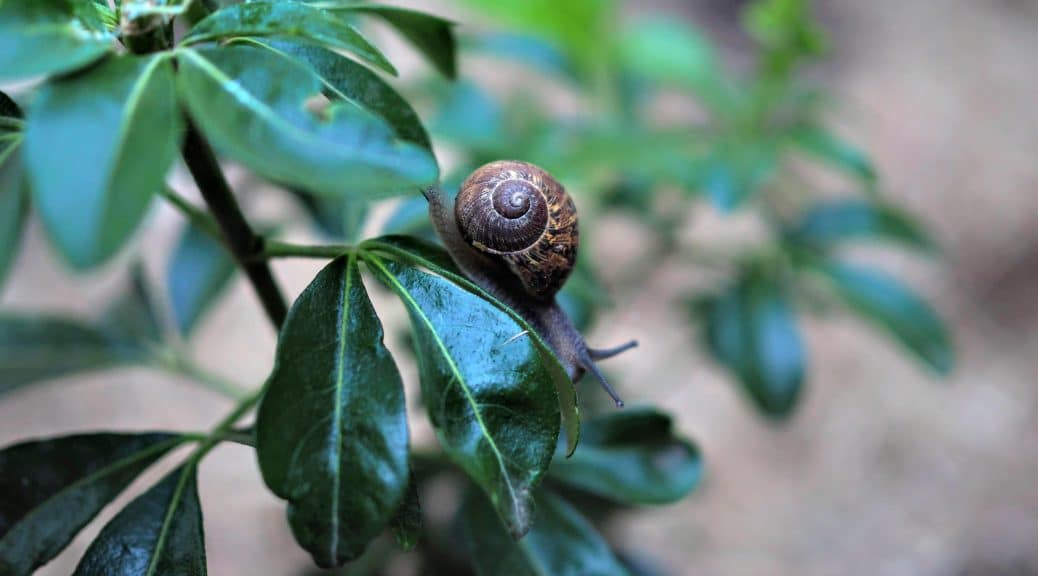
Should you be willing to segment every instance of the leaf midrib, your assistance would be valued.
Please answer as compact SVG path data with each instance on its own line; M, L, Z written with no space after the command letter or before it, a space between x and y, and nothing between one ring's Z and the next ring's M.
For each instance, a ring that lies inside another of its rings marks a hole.
M176 487L169 501L160 532L155 544L149 564L145 576L155 576L158 565L172 522L173 516L179 506L186 484L190 477L190 475L194 473L197 462L193 460L186 465L182 470Z
M153 445L132 455L110 464L62 488L46 499L17 521L7 533L0 540L0 548L4 545L7 537L14 532L14 526L21 525L40 512L47 504L69 492L104 476L114 473L120 469L131 465L157 452L170 449L186 441L184 437L180 436Z
M353 270L356 265L356 252L350 252L345 269L345 278L340 308L341 312L339 319L339 349L336 361L335 401L332 424L335 448L330 513L331 540L329 549L331 562L337 562L338 544L341 470L343 445L342 422L347 327L350 313L350 298Z
M514 514L517 521L521 521L523 516L521 512L517 496L509 474L504 464L504 457L490 433L482 417L479 406L468 387L453 358L431 322L404 286L391 274L378 257L370 252L366 252L365 262L375 266L383 276L406 303L408 307L415 311L432 336L443 357L447 362L450 369L472 410L480 429L492 450L508 491Z

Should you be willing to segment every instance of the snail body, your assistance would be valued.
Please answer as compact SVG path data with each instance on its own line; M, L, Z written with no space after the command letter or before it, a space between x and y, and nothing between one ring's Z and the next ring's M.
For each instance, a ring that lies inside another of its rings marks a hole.
M575 383L587 372L594 374L619 407L623 405L593 361L610 357L637 345L634 341L608 350L589 349L582 336L556 301L555 296L575 266L579 241L578 221L574 202L563 186L544 170L529 163L517 161L495 161L478 168L463 183L453 206L438 187L424 190L437 233L455 262L468 278L520 314L550 345Z

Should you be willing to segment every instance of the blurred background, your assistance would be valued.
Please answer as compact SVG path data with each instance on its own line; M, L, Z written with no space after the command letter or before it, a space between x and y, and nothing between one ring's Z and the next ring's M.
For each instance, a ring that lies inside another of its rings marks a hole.
M636 337L642 345L606 365L628 404L656 404L673 413L679 429L698 443L706 462L704 482L677 505L626 512L607 531L611 542L643 554L666 573L715 575L856 574L961 576L1038 574L1038 302L1035 286L1038 264L1038 113L1038 3L1033 0L817 1L812 8L821 30L797 28L800 53L791 62L761 57L789 38L747 33L743 2L723 0L620 1L608 26L567 27L569 3L557 3L558 14L534 25L475 2L401 2L454 20L463 39L459 86L447 89L405 43L376 28L432 135L447 178L492 154L543 162L574 192L583 219L582 292L571 295L573 310L588 310L589 343L602 347ZM855 244L840 254L893 275L930 303L952 336L954 364L932 351L907 349L855 315L840 312L808 290L794 297L806 374L789 415L765 416L743 389L755 376L717 361L702 337L705 319L687 301L720 294L733 278L752 277L775 222L805 210L807 189L811 198L881 198L919 222L938 250ZM172 376L132 369L65 378L0 401L0 444L83 429L206 429L231 403ZM202 466L200 484L211 574L305 574L310 560L292 541L280 503L262 485L252 451L227 444ZM161 286L183 221L172 208L157 205L136 251L87 276L72 276L59 264L37 223L31 225L0 301L4 308L92 316L123 289L131 260L143 255L146 275ZM269 371L275 339L246 282L237 277L188 344L202 365L248 387L260 386ZM726 95L747 92L743 79L770 75L788 87L774 109L826 129L854 148L814 155L824 162L766 159L757 175L755 127L725 133ZM637 58L659 58L638 80L664 86L632 121L626 90L601 89L613 80L601 58L619 38L595 35L612 27L649 39L632 49ZM732 171L720 184L716 162L684 171L663 160L644 133L624 134L631 125L707 127L686 132L687 146L733 151ZM232 167L232 183L258 221L294 221L282 233L291 240L320 241L299 207L270 192L270 186ZM407 213L398 202L372 207L359 236L393 228L421 234L422 211ZM405 321L394 301L375 293L415 407L415 371L400 338ZM321 266L315 261L278 261L274 268L287 293L297 295ZM528 63L501 62L509 44L482 42L492 32L535 36L554 50L519 49ZM103 522L96 522L40 574L68 574ZM626 161L649 169L616 175L601 165ZM668 61L667 46L699 49L695 58ZM190 179L179 165L171 184L190 197ZM599 130L551 131L575 118ZM600 391L585 382L583 398L591 411ZM416 422L416 443L431 442L427 423ZM662 23L688 23L675 41ZM403 575L412 569L405 559L390 568ZM154 470L133 485L143 487L160 475ZM755 151L743 172L747 139ZM728 258L749 245L751 256Z

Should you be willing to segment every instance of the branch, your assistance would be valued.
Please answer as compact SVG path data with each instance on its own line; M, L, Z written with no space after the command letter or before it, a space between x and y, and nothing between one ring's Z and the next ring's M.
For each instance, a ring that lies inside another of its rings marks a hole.
M257 257L266 259L292 257L309 258L332 259L351 252L355 249L348 245L302 245L270 240L264 242L263 250Z
M189 119L182 151L183 158L215 220L222 230L227 245L250 281L267 315L275 328L280 329L287 314L287 304L266 261L262 259L263 249L263 240L249 225L236 201L211 148L192 121Z

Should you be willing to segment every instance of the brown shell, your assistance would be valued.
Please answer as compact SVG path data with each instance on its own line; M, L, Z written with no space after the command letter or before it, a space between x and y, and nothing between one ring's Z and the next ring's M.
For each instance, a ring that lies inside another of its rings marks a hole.
M572 270L576 260L579 235L576 211L573 201L562 185L540 167L520 161L496 161L480 167L463 182L455 204L456 222L464 240L478 250L501 258L530 295L540 300L550 300L562 286Z

